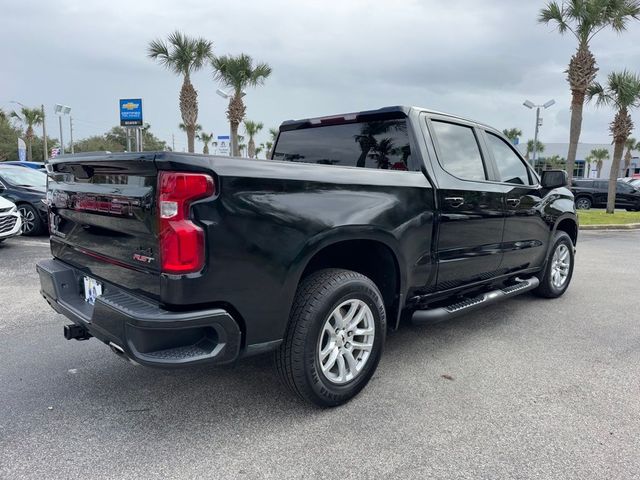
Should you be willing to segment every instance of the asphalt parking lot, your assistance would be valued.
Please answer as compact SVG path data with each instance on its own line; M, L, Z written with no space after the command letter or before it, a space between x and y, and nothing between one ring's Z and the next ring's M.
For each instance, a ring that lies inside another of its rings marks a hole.
M279 384L268 357L255 358L232 367L166 371L130 366L94 339L86 342L66 341L62 335L63 317L54 313L39 295L34 262L49 255L45 238L16 238L0 244L0 479L31 478L451 478L640 479L640 371L640 231L581 233L574 282L565 297L551 302L526 295L445 324L419 328L406 325L398 332L390 335L381 364L368 388L350 404L333 410L318 410L298 401Z

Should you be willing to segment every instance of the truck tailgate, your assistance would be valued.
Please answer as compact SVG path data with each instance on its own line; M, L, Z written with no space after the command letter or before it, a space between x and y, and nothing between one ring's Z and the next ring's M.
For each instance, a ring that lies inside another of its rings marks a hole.
M156 211L156 197L157 171L153 155L135 154L105 154L98 157L71 157L52 162L49 176L47 197L50 207L51 248L54 256L84 270L91 276L103 281L115 283L130 289L157 298L159 293L158 226Z

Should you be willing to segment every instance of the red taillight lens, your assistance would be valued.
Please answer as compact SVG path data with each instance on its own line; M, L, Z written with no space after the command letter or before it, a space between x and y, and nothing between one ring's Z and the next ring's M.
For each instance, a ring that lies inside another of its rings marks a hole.
M209 175L196 173L170 172L160 172L158 183L158 199L159 233L161 268L163 272L177 274L195 272L203 269L205 257L204 231L191 221L189 217L190 204L199 199L213 195L215 191L213 179Z

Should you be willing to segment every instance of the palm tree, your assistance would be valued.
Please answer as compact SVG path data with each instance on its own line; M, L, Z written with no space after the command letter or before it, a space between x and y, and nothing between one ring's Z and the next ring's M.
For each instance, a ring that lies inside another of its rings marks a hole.
M390 165L390 161L389 156L395 152L395 148L392 138L384 138L376 142L375 146L372 147L373 153L369 154L370 157L376 160L377 168L380 169L389 169Z
M214 70L214 79L233 90L227 111L227 117L230 123L232 150L232 156L238 156L239 152L238 127L245 117L246 109L242 97L246 94L242 91L248 87L254 87L263 85L265 80L270 76L272 69L267 63L259 63L255 66L252 58L244 53L237 56L221 56L212 59L212 66Z
M634 138L630 137L625 142L626 153L624 157L625 162L624 163L624 175L626 175L630 168L632 159L632 151L636 150L640 150L640 142ZM630 171L628 176L631 176Z
M521 135L522 137L522 132L520 129L516 128L512 128L510 129L505 129L503 130L503 134L510 140L512 144L515 144L517 140Z
M568 65L567 78L572 94L571 110L570 139L567 160L567 166L570 184L572 178L578 144L581 132L583 107L588 87L594 82L598 69L595 58L590 49L590 42L599 32L608 27L619 33L625 31L629 20L633 19L638 20L640 15L640 1L636 0L562 0L561 4L555 1L550 2L540 11L538 21L545 24L554 23L561 35L569 32L575 36L578 41L578 46Z
M166 42L159 39L151 41L148 47L148 56L176 74L183 76L183 83L181 88L179 105L183 122L187 133L188 151L193 154L195 146L195 139L198 111L197 92L193 86L190 79L191 74L204 66L205 62L212 58L213 43L203 38L191 38L177 30L169 35Z
M238 156L243 156L244 152L247 147L246 143L244 143L245 139L246 138L242 135L237 135L238 141Z
M609 150L605 148L601 148L597 149L593 149L587 157L586 159L589 164L589 173L591 170L591 164L595 163L596 168L597 172L597 176L600 177L603 164L603 162L609 158Z
M557 169L566 169L566 160L562 157L558 155L554 155L550 157L547 157L544 161L544 170Z
M619 72L611 72L608 77L607 86L596 83L589 87L587 91L587 100L596 100L596 106L610 106L616 108L616 114L613 121L610 125L610 131L613 138L614 151L610 174L607 207L607 213L613 214L615 208L616 186L622 156L626 142L633 130L633 123L629 111L630 109L640 107L640 76L626 71Z
M259 155L264 149L265 148L263 143L260 144L260 145L255 148L255 158L258 158Z
M35 136L33 127L41 125L43 121L42 110L39 108L34 108L22 107L20 115L15 112L11 112L11 117L16 118L24 124L26 125L25 137L27 141L27 160L32 162L32 144Z
M204 143L203 150L203 154L209 154L209 143L213 140L214 136L213 133L209 134L205 133L206 132L202 132L197 135L198 140L199 140Z
M535 142L533 139L529 139L527 143L525 158L528 163L530 162L530 155L536 150L537 154L543 153L545 149L545 145L542 142L538 141L537 144L537 150L535 147Z
M253 159L256 155L256 148L254 138L258 133L264 126L262 122L256 122L249 120L245 120L244 123L245 131L249 138L248 143L248 157Z

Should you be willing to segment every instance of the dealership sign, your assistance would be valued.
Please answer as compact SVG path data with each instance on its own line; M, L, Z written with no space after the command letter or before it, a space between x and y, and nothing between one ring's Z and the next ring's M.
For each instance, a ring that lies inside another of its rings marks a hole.
M124 127L130 127L141 126L143 125L142 104L142 99L119 99L120 113L120 125Z
M218 136L217 138L216 155L223 156L230 156L230 136L225 135L223 136Z

